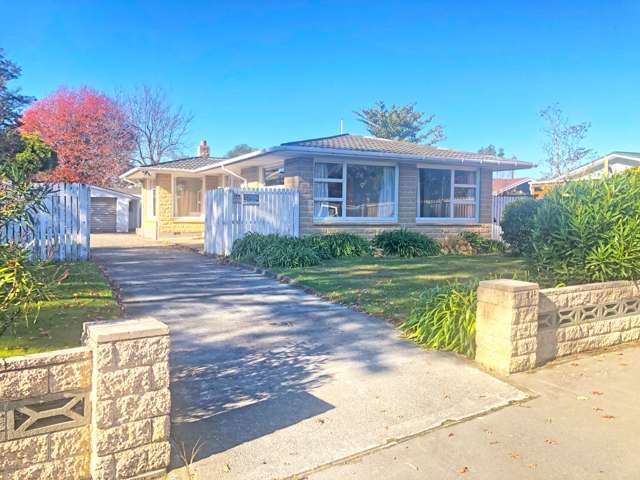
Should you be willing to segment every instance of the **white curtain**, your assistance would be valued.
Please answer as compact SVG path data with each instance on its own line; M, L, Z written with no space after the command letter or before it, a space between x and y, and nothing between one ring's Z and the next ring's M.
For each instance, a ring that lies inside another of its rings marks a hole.
M394 214L395 192L395 167L383 167L383 174L380 189L378 203L378 210L377 217L392 217Z
M329 216L328 202L324 201L319 202L314 202L314 217L322 218ZM328 182L314 182L314 198L324 198L328 197ZM327 178L328 174L328 164L324 163L316 163L314 175L315 178Z

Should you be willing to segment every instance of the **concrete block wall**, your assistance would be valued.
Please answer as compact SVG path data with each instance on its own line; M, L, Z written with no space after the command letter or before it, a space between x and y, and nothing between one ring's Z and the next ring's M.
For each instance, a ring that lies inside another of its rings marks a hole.
M538 284L508 280L481 281L478 290L478 300L476 324L476 361L488 368L502 374L508 374L531 369L559 357L640 340L640 287L633 282L608 282L540 290Z
M89 433L90 407L88 397L91 386L91 352L87 347L77 348L0 360L0 480L57 479L89 479ZM54 417L63 415L67 418L63 425L50 422ZM51 405L50 410L41 407Z
M59 480L102 480L163 478L169 463L170 404L168 362L169 340L167 326L153 319L122 322L98 322L85 325L86 346L77 348L0 360L0 480L24 480L49 478Z

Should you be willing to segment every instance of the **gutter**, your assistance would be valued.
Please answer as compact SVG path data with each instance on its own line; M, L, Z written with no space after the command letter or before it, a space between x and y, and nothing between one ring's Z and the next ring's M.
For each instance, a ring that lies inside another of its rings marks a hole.
M228 169L223 165L220 165L220 168L225 172L236 178L240 179L243 183L244 186L247 186L248 182L247 179L232 171Z

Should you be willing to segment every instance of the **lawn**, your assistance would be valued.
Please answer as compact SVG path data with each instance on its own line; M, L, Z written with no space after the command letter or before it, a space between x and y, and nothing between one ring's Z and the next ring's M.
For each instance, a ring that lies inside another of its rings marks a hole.
M41 352L63 348L79 346L83 322L87 321L116 318L119 314L118 304L108 283L96 265L90 262L64 264L60 267L68 271L68 277L55 290L55 299L44 303L36 323L27 326L23 320L18 324L15 333L7 331L0 338L0 358ZM59 266L52 266L52 271Z
M512 257L488 255L471 257L457 256L445 256L414 258L370 257L356 257L331 260L314 267L276 270L281 274L291 277L299 283L312 289L320 295L332 301L351 306L370 314L384 317L397 323L406 319L412 308L414 296L425 289L448 281L499 278L523 278L525 273L523 260Z

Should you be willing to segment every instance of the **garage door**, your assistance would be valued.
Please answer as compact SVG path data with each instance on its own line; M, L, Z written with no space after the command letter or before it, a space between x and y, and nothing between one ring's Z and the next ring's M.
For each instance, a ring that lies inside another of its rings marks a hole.
M91 232L116 232L116 198L96 197L91 197Z

